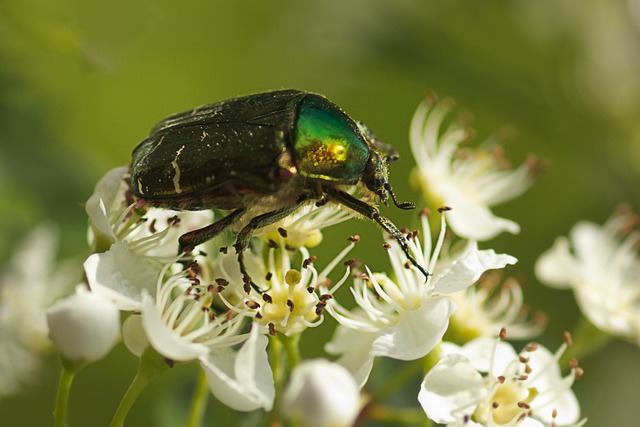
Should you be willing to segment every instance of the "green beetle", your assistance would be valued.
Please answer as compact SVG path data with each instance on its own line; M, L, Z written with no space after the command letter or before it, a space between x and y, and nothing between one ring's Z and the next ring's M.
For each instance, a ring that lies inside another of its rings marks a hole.
M380 215L376 207L345 192L345 188L362 183L386 205L389 194L395 205L402 209L413 209L413 203L398 203L387 178L387 164L399 158L391 146L380 143L371 131L345 114L342 110L323 96L298 90L280 90L237 98L201 107L168 117L153 128L149 136L134 149L130 167L132 192L152 206L180 210L222 209L231 211L228 215L208 226L182 235L179 240L181 250L188 251L214 237L236 222L244 224L237 235L235 244L241 271L247 283L251 283L242 256L255 230L279 221L313 200L319 205L329 202L339 203L376 222L397 241L410 261L427 277L428 273L410 254L405 237L390 220Z

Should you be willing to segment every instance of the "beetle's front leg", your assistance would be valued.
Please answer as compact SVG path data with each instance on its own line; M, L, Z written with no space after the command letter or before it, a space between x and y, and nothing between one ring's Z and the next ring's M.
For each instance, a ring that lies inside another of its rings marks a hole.
M219 234L236 221L246 212L246 208L239 208L214 223L202 228L183 234L179 239L179 253L192 251L197 246L212 239Z
M238 263L245 282L245 291L249 292L248 285L257 291L261 293L262 289L255 284L248 273L244 261L244 252L248 246L254 231L275 223L290 215L301 207L308 199L308 197L301 197L293 205L277 210L268 212L257 216L251 219L248 224L241 229L237 236L234 246L238 255Z
M335 188L328 186L325 189L326 193L335 201L353 210L362 215L375 221L388 233L396 240L409 260L427 279L430 274L426 269L419 264L411 254L405 237L398 229L392 221L380 215L378 209L374 206L356 198L345 192Z

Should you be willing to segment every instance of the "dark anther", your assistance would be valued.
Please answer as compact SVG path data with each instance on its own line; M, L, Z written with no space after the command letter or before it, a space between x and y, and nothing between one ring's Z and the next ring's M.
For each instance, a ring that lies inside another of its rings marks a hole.
M452 208L448 206L443 206L437 209L439 213L447 212L452 210Z
M249 308L255 310L259 308L260 308L260 304L258 302L251 300L249 300L245 302L245 305Z
M272 272L268 272L265 276L265 280L267 281L271 281L272 277L273 277L273 273Z
M269 294L265 293L262 296L263 300L267 303L271 303L273 302L272 298Z
M220 247L219 250L221 253L226 254L228 253L228 247Z
M279 233L281 237L286 238L287 238L288 235L286 230L283 228L279 227L278 229L278 233Z
M352 235L354 236L349 236L347 240L350 242L355 243L359 242L360 240L360 236L356 235Z
M309 267L312 263L316 261L317 257L314 255L315 256L311 256L303 261L302 267L305 269Z
M289 311L292 312L293 312L294 308L294 304L293 301L288 299L286 303L289 308Z
M267 246L270 248L276 249L280 246L274 241L275 240L269 239L267 243Z

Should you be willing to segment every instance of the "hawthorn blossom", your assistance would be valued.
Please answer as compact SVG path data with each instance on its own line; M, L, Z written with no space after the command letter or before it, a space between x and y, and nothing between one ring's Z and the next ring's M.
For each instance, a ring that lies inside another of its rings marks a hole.
M558 361L567 347L565 342L555 354L538 344L529 344L518 354L507 342L483 337L469 342L462 347L443 342L444 356L426 375L422 383L418 399L427 416L436 423L445 424L449 427L498 427L513 426L532 427L581 426L586 420L579 421L580 415L579 403L570 387L583 371L574 363L568 376L562 377Z
M450 317L455 313L456 305L447 295L465 289L474 284L485 271L516 263L516 258L503 254L497 254L492 250L479 250L476 242L468 242L459 252L441 255L446 229L445 217L443 213L439 238L434 248L431 241L429 225L425 214L421 217L423 229L424 247L413 233L408 239L410 249L416 260L427 268L432 274L425 283L425 278L416 267L407 263L405 254L394 240L388 241L387 248L395 279L384 273L372 273L368 267L366 276L357 277L351 290L357 305L356 309L348 309L335 300L329 300L326 309L340 324L332 340L326 347L327 351L341 356L338 361L352 372L361 386L365 383L372 368L374 357L383 356L401 360L414 360L425 356L438 344L447 329ZM334 293L337 285L325 292Z
M451 319L451 323L445 339L457 342L465 342L481 336L494 336L496 331L503 327L507 329L511 338L521 340L534 338L543 331L546 318L540 313L532 314L529 308L524 302L523 292L518 282L513 278L508 278L503 283L501 271L492 271L483 275L476 285L447 296L456 303L457 309Z
M410 144L417 165L412 174L412 183L421 190L431 206L450 206L454 208L448 218L451 229L460 237L478 241L488 240L503 232L518 233L520 229L518 224L510 220L496 216L490 209L494 206L519 196L534 183L535 161L527 161L515 170L505 165L506 160L500 148L495 150L464 148L459 147L471 138L473 132L460 121L454 120L442 130L448 115L453 108L453 101L449 99L438 101L434 95L430 95L417 109L412 120L410 134Z
M613 216L602 226L591 222L583 221L576 224L571 231L569 237L558 237L551 248L541 255L535 266L536 277L549 286L562 289L571 288L582 313L598 328L613 335L624 337L640 343L640 258L638 254L638 245L640 234L637 229L638 218L630 212L621 211Z
M285 238L280 236L279 245L272 241L269 245L266 260L254 254L249 256L247 260L248 272L259 289L235 286L231 286L221 294L229 309L248 316L255 316L255 322L268 328L272 334L278 332L290 336L298 334L311 327L319 326L323 321L323 311L330 296L323 293L323 285L327 282L327 277L340 261L354 246L356 239L352 239L348 245L319 273L314 266L316 258L303 246L293 253L284 248ZM234 254L222 254L213 263L212 270L226 283L242 283L242 277ZM348 269L338 283L340 285L346 281L348 274ZM301 257L299 266L294 265L294 257Z
M76 266L67 262L56 264L55 257L58 238L56 230L49 224L41 224L33 229L17 246L9 262L4 268L0 277L0 355L0 395L11 395L19 392L39 377L37 373L43 356L51 349L45 311L57 298L65 294L75 282L77 273Z
M139 308L142 302L142 289L152 293L155 287L158 274L165 265L175 259L178 249L178 237L188 231L206 226L212 221L211 213L207 211L195 212L180 212L150 208L142 211L133 203L127 204L126 168L120 167L109 172L98 182L94 193L87 202L86 207L90 219L89 240L93 247L106 246L105 251L93 254L85 260L84 266L92 291L100 293L114 301L121 310L129 311Z
M197 274L198 269L195 264L183 271L171 273L175 264L169 263L157 274L155 291L151 293L148 289L138 290L141 300L125 324L124 330L127 347L139 357L148 345L168 360L183 362L198 362L206 373L212 393L227 406L240 411L248 411L260 408L267 410L271 408L275 393L272 375L266 352L267 338L263 335L268 331L254 323L250 333L243 332L251 321L248 317L232 312L221 312L216 310L214 302L224 288L223 284L204 284ZM113 298L117 301L128 301L128 294ZM108 294L113 296L121 291L117 286ZM93 286L91 276L88 283Z
M328 227L345 221L353 217L354 213L342 208L336 204L331 204L320 206L313 204L307 204L291 215L271 226L265 228L265 230L258 233L263 239L278 242L281 236L284 238L284 243L285 247L296 248L303 246L307 248L312 248L320 244L323 239L322 230Z

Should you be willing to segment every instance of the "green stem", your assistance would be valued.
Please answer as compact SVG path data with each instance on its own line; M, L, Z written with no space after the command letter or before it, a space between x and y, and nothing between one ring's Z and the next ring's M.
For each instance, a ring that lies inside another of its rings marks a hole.
M66 427L68 424L68 407L70 391L72 383L79 366L69 363L62 359L62 368L59 381L54 411L54 423L55 427Z
M155 352L150 346L143 354L140 360L138 370L128 389L122 399L114 415L110 425L112 427L119 427L123 426L125 419L134 403L147 385L157 376L169 367L167 362L164 357Z
M301 359L299 349L300 334L289 337L283 334L279 334L274 337L270 337L271 363L274 378L276 393L273 409L270 414L269 426L274 427L282 425L279 412L280 399L285 387L288 375L294 367L298 365ZM283 353L287 358L283 358Z
M292 371L300 362L301 359L299 346L300 338L299 333L290 337L280 333L279 338L283 345L285 353L287 358L288 366L288 372Z
M281 341L276 337L270 335L270 343L269 347L271 356L270 359L274 380L276 393L272 411L269 415L269 420L268 425L272 427L281 426L279 410L281 396L285 383L285 377L286 377L282 360L282 356L283 346Z
M207 405L210 392L206 375L204 371L200 369L200 373L197 385L192 400L186 427L200 427L202 424Z

